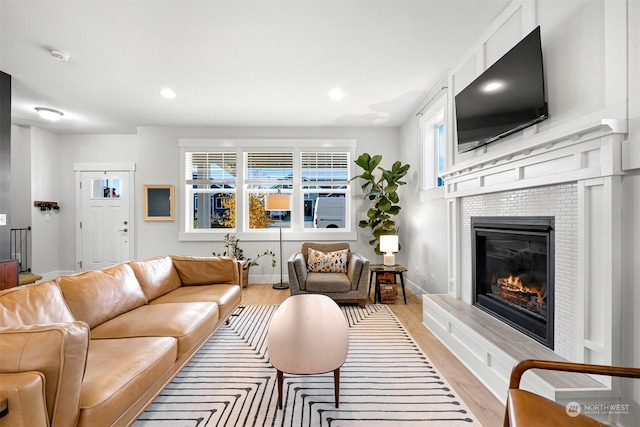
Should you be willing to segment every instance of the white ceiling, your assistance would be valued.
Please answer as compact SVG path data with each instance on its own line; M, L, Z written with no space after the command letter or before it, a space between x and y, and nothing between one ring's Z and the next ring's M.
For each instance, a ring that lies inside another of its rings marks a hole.
M468 49L511 0L375 0L275 1L271 0L75 1L0 1L0 70L13 76L12 123L40 126L57 133L135 133L137 125L202 126L400 126L424 99L426 93ZM42 121L33 109L38 105L64 111L63 119L53 124ZM328 91L334 87L341 87L347 96L340 101L329 100ZM52 48L70 54L68 62L57 61L48 53ZM171 87L178 95L173 101L162 98L158 92L165 87Z

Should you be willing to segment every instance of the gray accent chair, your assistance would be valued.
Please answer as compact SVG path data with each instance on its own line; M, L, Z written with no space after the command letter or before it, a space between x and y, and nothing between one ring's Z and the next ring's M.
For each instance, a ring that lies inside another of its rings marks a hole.
M328 296L338 303L358 303L361 307L365 307L368 291L369 260L359 254L350 251L348 255L346 273L325 273L309 272L307 268L308 248L312 248L326 253L350 248L349 244L340 242L332 243L306 242L302 244L301 251L293 254L288 261L288 273L291 295L315 293Z

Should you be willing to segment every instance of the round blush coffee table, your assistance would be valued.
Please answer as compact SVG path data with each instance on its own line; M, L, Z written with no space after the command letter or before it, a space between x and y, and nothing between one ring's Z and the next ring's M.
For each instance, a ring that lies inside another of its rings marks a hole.
M282 410L282 394L284 373L299 375L321 374L333 371L334 379L335 407L339 407L339 393L340 369L346 359L349 343L348 325L342 311L332 299L323 295L305 294L288 297L278 308L271 319L267 337L268 352L272 365L277 369L278 393L278 406Z

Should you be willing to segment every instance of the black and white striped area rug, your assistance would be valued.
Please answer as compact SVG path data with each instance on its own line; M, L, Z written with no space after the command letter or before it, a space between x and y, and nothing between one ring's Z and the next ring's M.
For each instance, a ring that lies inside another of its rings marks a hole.
M334 408L333 374L300 376L284 375L284 410L277 410L276 372L269 362L266 339L269 322L277 305L255 305L239 310L228 325L223 325L137 420L133 427L158 426L166 427L217 426L364 426L481 426L479 422L426 357L386 305L348 306L341 307L349 324L350 344L347 360L341 369L340 408Z

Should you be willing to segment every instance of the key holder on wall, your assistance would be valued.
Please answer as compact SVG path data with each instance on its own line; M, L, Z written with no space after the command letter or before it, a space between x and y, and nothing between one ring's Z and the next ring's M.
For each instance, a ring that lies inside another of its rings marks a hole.
M42 211L56 210L56 211L60 209L60 207L57 202L45 201L34 201L34 207L37 207Z

